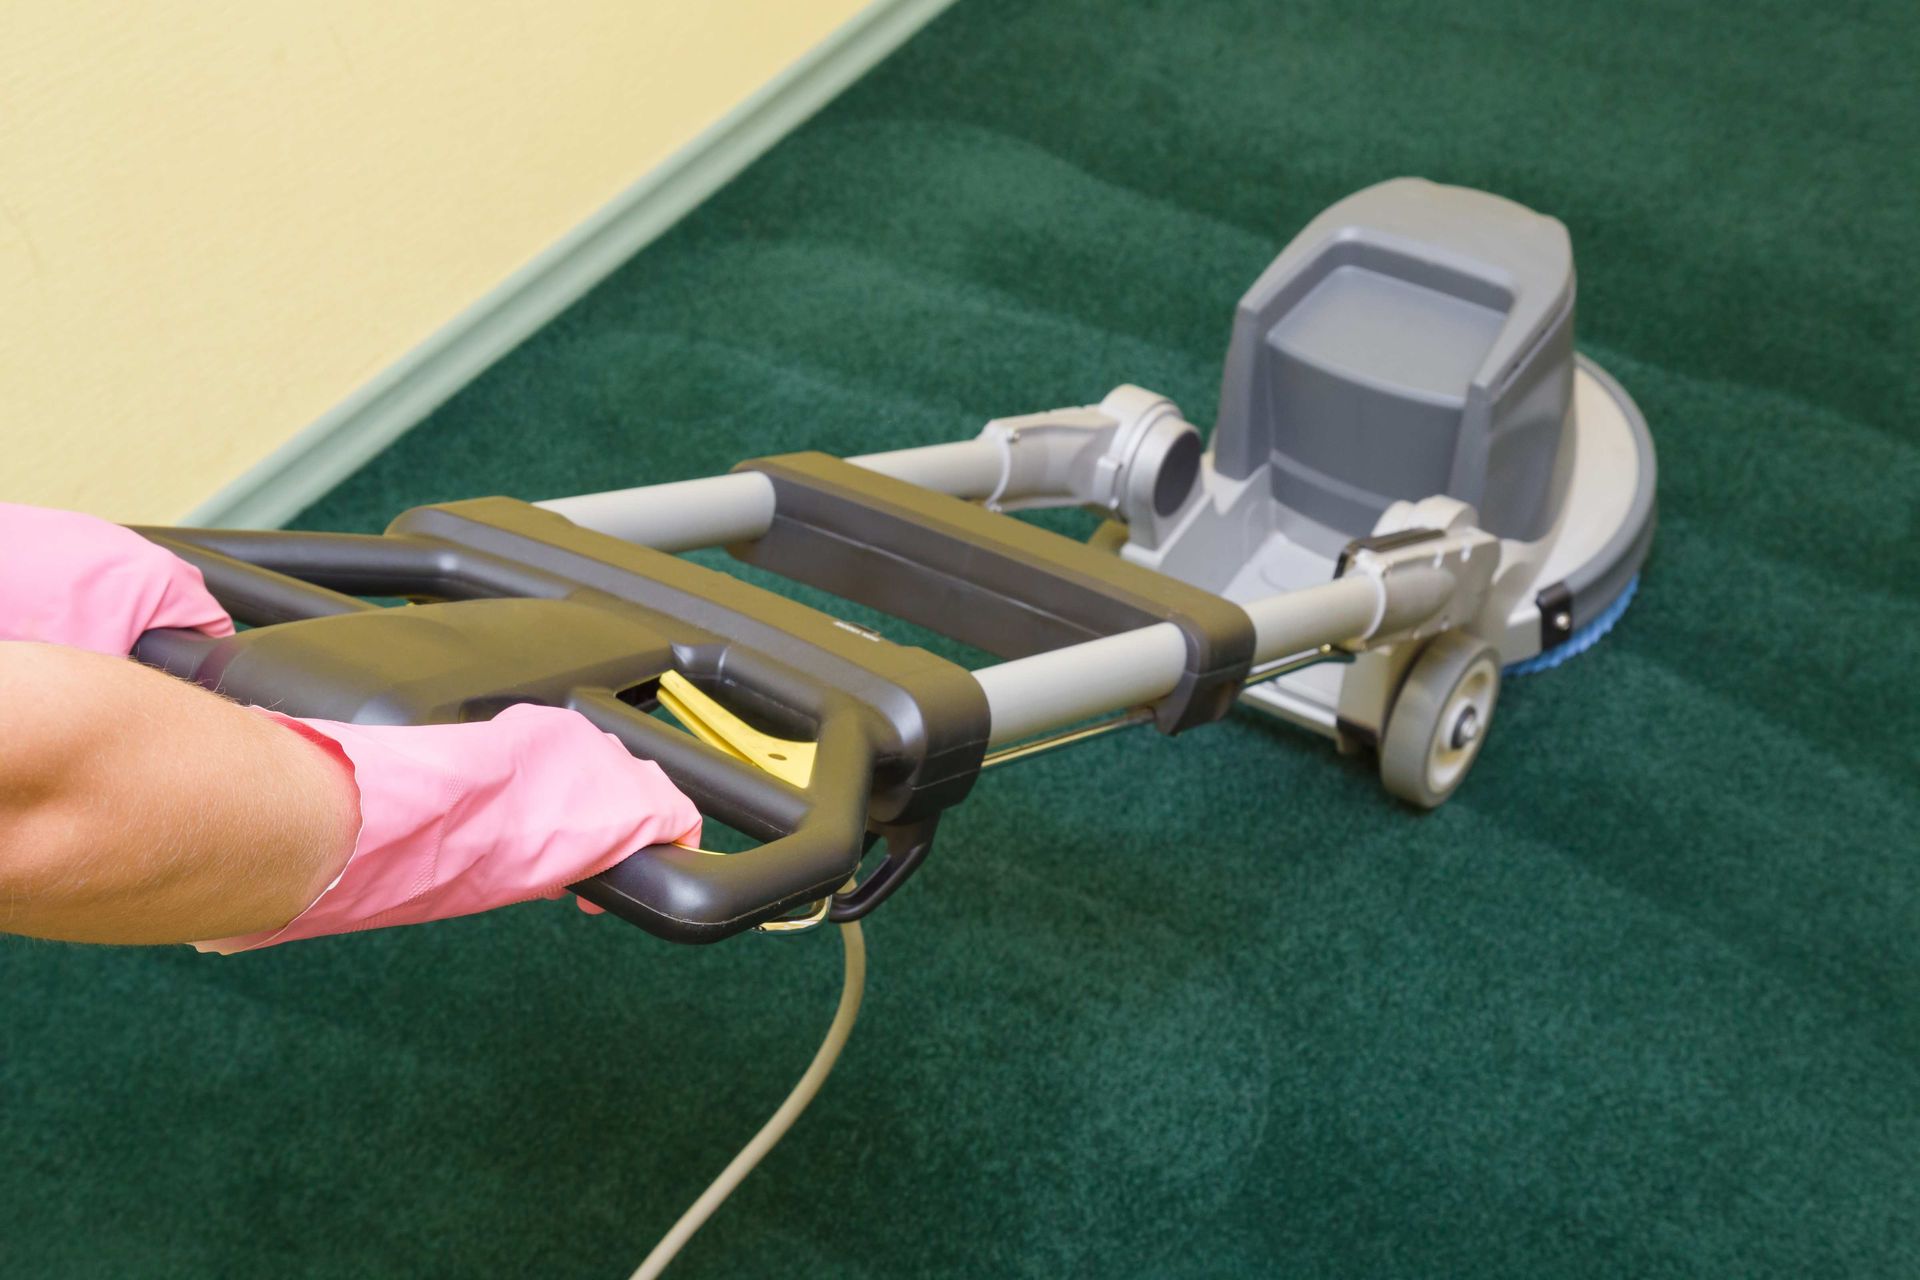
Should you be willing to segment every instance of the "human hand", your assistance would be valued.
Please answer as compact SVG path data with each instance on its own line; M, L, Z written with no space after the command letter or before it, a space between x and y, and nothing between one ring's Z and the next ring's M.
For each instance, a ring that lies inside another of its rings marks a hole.
M0 639L58 644L118 656L127 656L142 633L157 627L190 628L218 637L234 633L233 621L208 592L198 569L130 530L101 519L79 513L0 502Z
M456 917L562 893L567 886L599 874L647 845L698 842L701 814L654 763L637 759L574 710L516 704L487 722L415 726L356 725L263 713L333 751L353 771L361 822L354 849L339 874L308 908L280 930L201 943L202 949L231 952L311 937Z

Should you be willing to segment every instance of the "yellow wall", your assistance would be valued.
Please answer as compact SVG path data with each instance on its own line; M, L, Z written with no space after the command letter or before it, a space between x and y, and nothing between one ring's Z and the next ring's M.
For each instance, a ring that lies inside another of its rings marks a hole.
M862 0L406 0L173 0L0 0L0 498L80 508L125 521L174 521L390 364L804 54L862 7Z

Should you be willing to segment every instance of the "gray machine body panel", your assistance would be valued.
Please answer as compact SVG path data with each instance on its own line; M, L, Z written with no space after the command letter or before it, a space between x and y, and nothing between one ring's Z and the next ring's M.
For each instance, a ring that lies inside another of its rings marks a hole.
M1649 553L1657 522L1656 498L1657 464L1650 432L1637 406L1613 377L1585 356L1578 357L1578 369L1598 382L1626 418L1636 454L1636 480L1628 515L1600 550L1562 579L1571 605L1571 630L1576 631L1592 622L1616 600L1638 574Z
M1563 224L1498 197L1409 178L1379 184L1336 203L1298 235L1239 302L1225 369L1212 461L1221 474L1238 480L1268 466L1274 500L1348 537L1367 535L1390 503L1443 493L1474 505L1487 532L1526 541L1543 535L1559 505L1558 459L1572 387L1574 277L1570 242Z

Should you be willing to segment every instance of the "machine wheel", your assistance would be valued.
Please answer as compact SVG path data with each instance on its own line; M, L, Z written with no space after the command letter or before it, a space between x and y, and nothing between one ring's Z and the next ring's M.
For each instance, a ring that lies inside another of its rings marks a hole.
M1464 632L1450 630L1431 641L1415 660L1392 706L1378 752L1381 780L1390 794L1426 810L1439 806L1453 793L1470 768L1489 727L1500 687L1500 665L1495 648Z

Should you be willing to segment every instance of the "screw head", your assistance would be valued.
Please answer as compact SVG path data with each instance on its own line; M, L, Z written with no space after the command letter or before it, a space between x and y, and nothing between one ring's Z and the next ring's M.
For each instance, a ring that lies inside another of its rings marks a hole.
M1451 747L1456 750L1464 749L1477 739L1481 730L1481 721L1477 709L1471 705L1461 710L1453 726L1450 736Z

